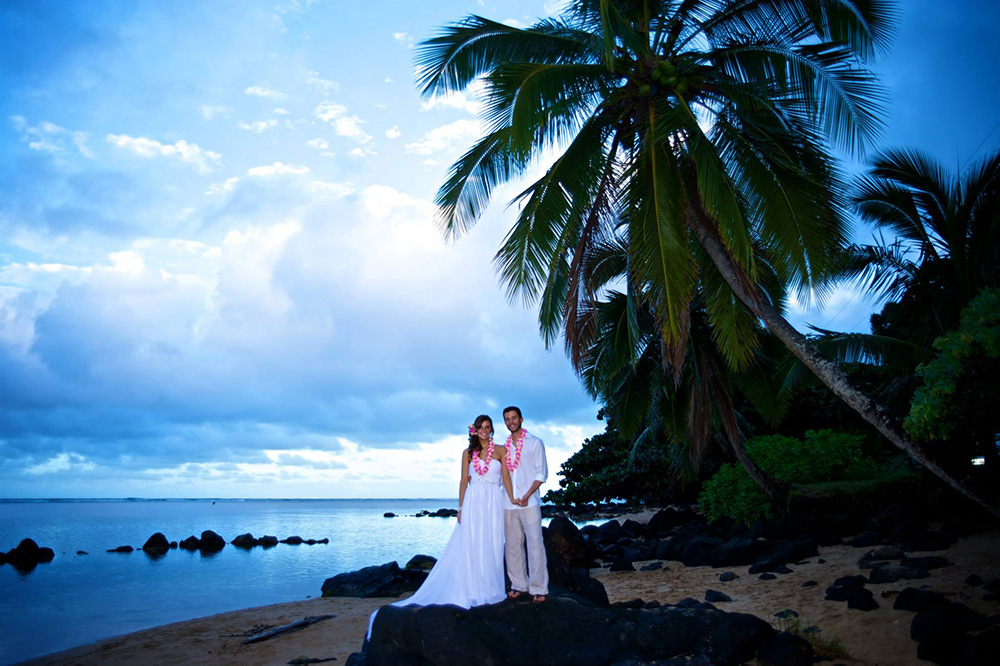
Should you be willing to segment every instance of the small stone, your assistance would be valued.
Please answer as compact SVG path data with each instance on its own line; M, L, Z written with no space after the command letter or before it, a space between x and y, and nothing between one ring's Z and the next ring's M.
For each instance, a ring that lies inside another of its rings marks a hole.
M782 565L774 569L774 572L780 574L787 574L792 573L793 570L786 566Z
M769 573L762 573L758 578L758 580L773 580L777 578L777 576L773 574Z
M617 571L636 572L634 564L626 559L622 558L613 561L609 570L614 572Z
M396 514L392 512L385 512L383 515L383 517L387 518L391 518L396 517Z
M733 601L731 597L719 591L709 589L706 591L705 598L707 602L726 602Z
M725 572L719 575L719 582L727 582L738 579L740 577L733 572Z
M849 609L854 609L864 611L871 611L879 608L878 604L875 600L871 591L865 588L858 588L851 591L847 600L847 605Z
M795 611L790 609L786 609L774 614L774 617L781 619L785 619L791 617L797 617L800 615Z
M804 582L803 582L801 586L803 588L815 587L818 585L817 581L812 580L808 580Z
M965 585L976 587L982 586L985 582L981 577L976 574L971 574L963 581Z
M643 566L638 570L642 571L651 571L661 569L663 565L658 561L647 564Z

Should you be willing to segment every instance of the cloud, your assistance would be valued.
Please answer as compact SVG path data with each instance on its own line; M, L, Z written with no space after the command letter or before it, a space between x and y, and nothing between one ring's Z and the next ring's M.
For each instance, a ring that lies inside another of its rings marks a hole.
M469 98L466 94L459 92L454 92L441 96L437 96L421 104L421 110L425 111L440 108L454 108L463 110L471 114L478 114L482 108L482 104L475 100Z
M324 196L341 197L346 196L355 192L355 186L351 183L343 183L319 181L311 181L310 187L315 194Z
M262 178L258 187L238 189L249 212L214 245L181 238L144 238L116 249L94 266L24 270L15 277L29 290L33 280L63 279L47 299L29 298L31 291L0 293L0 451L5 487L22 489L21 479L44 477L48 484L80 483L78 494L97 483L123 494L176 495L178 486L202 494L273 492L282 467L308 474L325 471L339 494L386 494L421 462L425 496L451 492L453 463L463 438L453 432L473 414L517 400L536 429L568 427L580 409L593 412L561 354L544 352L534 333L534 313L507 310L483 248L448 249L435 226L436 207L431 201L383 184L357 188L352 183L298 179L274 183ZM366 479L367 487L342 486L343 465ZM525 383L511 368L529 369L534 381ZM264 167L268 173L290 172L287 164ZM129 490L139 477L145 490Z
M250 123L240 121L237 125L240 129L260 133L272 129L278 125L278 120L274 119L269 119L264 121L254 121Z
M435 96L421 104L421 110L426 111L436 109L446 109L450 108L463 110L476 116L482 109L482 103L476 98L481 97L484 86L481 80L477 79L468 85L464 92L451 92L447 94Z
M385 132L385 136L390 139L395 139L401 136L402 132L398 128L398 126L394 126Z
M433 129L425 133L424 138L420 141L405 144L405 149L407 153L426 155L449 152L468 147L482 135L482 128L479 122L472 120L462 119Z
M317 138L306 142L306 146L310 148L321 150L325 150L329 148L329 143L325 139L321 138Z
M276 175L301 175L309 172L310 170L307 166L301 165L284 164L284 163L275 161L272 165L254 167L247 170L247 175L257 177L266 177Z
M347 108L342 105L330 102L321 102L315 110L316 117L325 122L329 122L337 134L354 140L362 144L370 142L372 137L361 129L363 121L355 115L347 115Z
M563 11L567 3L566 0L552 0L550 1L544 2L543 7L544 14L547 16L559 16Z
M87 143L88 133L80 131L72 131L48 121L42 121L36 126L29 125L24 117L19 115L14 115L9 118L14 128L20 135L20 139L32 150L54 154L65 153L67 148L67 140L73 145L82 156L90 158L94 156Z
M149 158L160 156L175 158L194 166L199 173L204 174L213 172L221 163L222 156L212 151L201 149L197 144L179 140L172 144L164 144L156 140L143 137L133 137L126 135L108 134L106 138L107 142L130 151L142 157Z
M400 44L407 48L413 48L415 44L415 39L406 32L397 32L393 34L393 38Z
M289 113L286 109L282 108L274 108L272 112L278 115L286 115Z
M232 114L234 110L232 107L223 105L204 105L199 108L200 113L205 120L212 120L216 118L227 118Z
M309 71L305 80L306 83L314 86L322 92L324 96L341 91L340 90L340 84L335 81L320 78L319 73L315 71Z
M205 194L208 195L221 195L232 192L239 181L239 177L231 177L221 184L211 184Z
M253 96L271 99L283 99L287 96L285 94L268 88L264 86L251 86L244 90L245 94Z

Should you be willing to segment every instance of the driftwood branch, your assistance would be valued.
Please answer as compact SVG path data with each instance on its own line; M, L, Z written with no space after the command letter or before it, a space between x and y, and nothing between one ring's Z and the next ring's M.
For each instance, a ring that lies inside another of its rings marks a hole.
M242 644L250 644L260 642L303 629L315 623L335 617L335 615L323 615L319 616L309 616L286 625L283 625L256 635L250 637L244 640Z

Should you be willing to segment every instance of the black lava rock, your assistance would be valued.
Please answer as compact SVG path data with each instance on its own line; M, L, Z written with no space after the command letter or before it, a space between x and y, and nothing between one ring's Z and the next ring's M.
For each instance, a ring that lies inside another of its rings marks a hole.
M207 530L202 532L200 540L201 550L204 553L209 553L221 551L225 547L226 543L223 538L212 530Z
M427 576L426 572L418 570L409 570L401 569L396 562L390 562L382 565L365 567L357 571L339 574L325 580L322 586L322 597L397 597L406 592L416 590Z
M618 571L629 571L634 572L636 571L633 562L623 557L624 558L619 558L613 561L609 571L613 572Z
M875 600L871 591L863 587L852 589L848 594L847 603L848 608L863 611L870 611L879 608L878 604Z
M429 555L417 554L412 557L406 564L405 569L411 570L415 569L428 571L433 568L437 561L437 559Z
M899 593L893 605L893 609L918 612L944 608L950 604L947 598L936 592L921 590L914 588L906 588Z
M724 593L719 591L708 589L705 595L705 600L711 603L723 602L727 602L732 601L731 597Z
M33 570L38 564L50 562L54 557L54 551L48 547L39 547L33 539L25 538L16 547L5 553L0 553L0 564L7 563L20 571L25 572Z
M166 536L161 532L152 534L142 547L142 550L147 553L155 555L158 554L162 555L170 549L170 543Z
M758 649L756 663L760 666L811 666L814 658L814 652L812 646L806 639L791 633L782 631L769 639L764 641Z
M230 542L233 546L244 549L250 549L260 544L259 541L250 533L247 533L239 535Z
M425 663L561 664L664 663L681 656L691 663L709 663L723 666L752 661L762 645L777 633L757 617L703 608L661 608L653 610L594 607L567 597L552 596L545 604L496 604L464 610L448 606L404 607L384 606L376 616L366 658L370 666Z

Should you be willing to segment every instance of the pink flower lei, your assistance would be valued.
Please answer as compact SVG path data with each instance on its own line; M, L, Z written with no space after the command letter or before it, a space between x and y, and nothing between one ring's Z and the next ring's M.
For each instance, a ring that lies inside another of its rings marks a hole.
M522 428L516 442L513 442L514 452L512 456L511 449L513 434L509 435L506 441L506 451L505 462L509 471L514 472L519 465L525 437L527 432Z
M481 460L479 452L471 451L470 452L474 469L479 476L483 476L488 472L490 464L493 458L493 454L495 446L491 436L487 450L487 459L486 464L481 466Z

